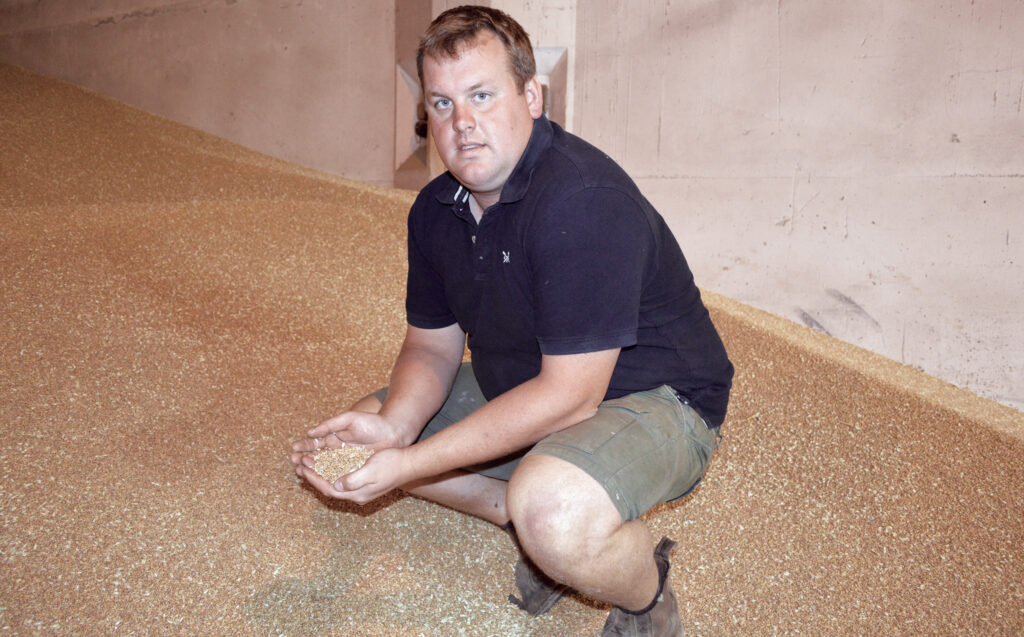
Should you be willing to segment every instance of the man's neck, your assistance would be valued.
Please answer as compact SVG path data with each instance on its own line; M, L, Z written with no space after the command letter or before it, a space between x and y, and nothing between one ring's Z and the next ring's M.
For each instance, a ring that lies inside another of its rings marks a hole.
M480 223L485 209L477 199L476 195L471 194L469 198L469 204L470 210L477 223Z

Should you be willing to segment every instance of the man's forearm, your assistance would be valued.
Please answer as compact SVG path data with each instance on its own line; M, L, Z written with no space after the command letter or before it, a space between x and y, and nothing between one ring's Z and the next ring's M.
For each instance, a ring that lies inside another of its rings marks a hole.
M413 465L420 477L440 474L456 468L469 466L504 456L532 445L550 434L581 422L594 415L606 391L611 372L617 359L618 349L573 357L574 364L555 374L542 374L493 399L469 416L409 449Z
M380 413L385 418L401 427L400 441L407 446L413 443L428 420L440 409L450 390L462 359L462 346L457 334L449 330L439 331L438 337L425 346L422 337L423 332L410 331L392 369L387 397Z

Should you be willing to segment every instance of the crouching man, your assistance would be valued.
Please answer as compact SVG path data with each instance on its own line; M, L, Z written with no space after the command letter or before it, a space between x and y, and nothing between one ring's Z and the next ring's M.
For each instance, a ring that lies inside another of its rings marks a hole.
M296 472L326 496L364 504L397 487L512 530L523 554L514 571L518 594L511 601L534 615L547 611L569 587L613 605L603 635L680 635L677 602L667 578L672 541L664 537L657 547L641 515L656 504L682 497L697 484L717 447L734 371L675 237L623 170L603 153L549 121L542 113L542 95L529 38L520 25L499 10L462 6L439 15L422 38L417 59L430 130L447 171L425 187L411 208L408 221L407 332L387 387L359 401L349 410L317 426L292 447ZM368 445L377 451L362 468L331 484L312 471L315 453L344 444ZM467 341L473 362L461 364Z

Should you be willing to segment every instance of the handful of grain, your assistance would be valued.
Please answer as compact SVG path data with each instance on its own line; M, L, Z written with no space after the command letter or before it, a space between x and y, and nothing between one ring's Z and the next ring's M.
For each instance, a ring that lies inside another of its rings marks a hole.
M341 477L361 467L374 452L366 447L362 446L345 446L340 448L327 449L316 455L314 471L326 480L333 484Z

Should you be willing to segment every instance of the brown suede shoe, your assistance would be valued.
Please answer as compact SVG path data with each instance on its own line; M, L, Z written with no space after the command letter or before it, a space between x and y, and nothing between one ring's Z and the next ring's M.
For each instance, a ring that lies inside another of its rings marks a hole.
M552 580L545 575L525 557L516 562L514 569L515 581L522 599L510 594L508 599L511 603L535 616L545 613L561 599L567 587Z
M683 632L676 599L667 576L670 565L668 558L676 543L664 536L655 549L654 555L659 573L659 592L652 604L640 614L616 607L612 609L601 633L601 637L681 637Z

